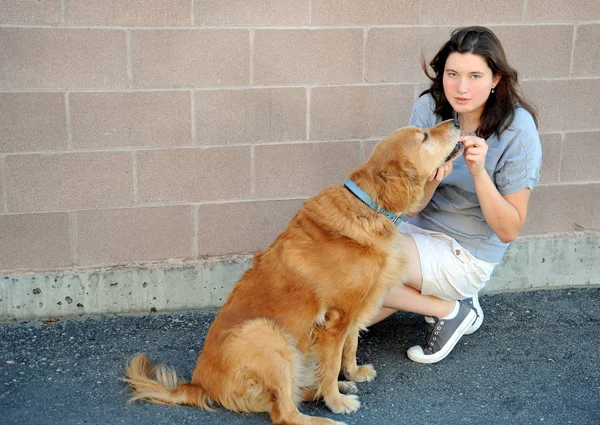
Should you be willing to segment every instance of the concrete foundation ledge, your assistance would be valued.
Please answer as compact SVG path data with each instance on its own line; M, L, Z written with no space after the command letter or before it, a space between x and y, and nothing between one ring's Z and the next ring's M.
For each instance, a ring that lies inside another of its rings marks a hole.
M91 315L185 311L221 307L234 284L250 265L252 255L236 255L202 260L156 262L113 267L26 273L18 272L0 272L0 321L26 320L40 318ZM600 232L575 232L573 233L520 238L511 245L502 263L498 265L484 292L491 293L537 289L600 286Z

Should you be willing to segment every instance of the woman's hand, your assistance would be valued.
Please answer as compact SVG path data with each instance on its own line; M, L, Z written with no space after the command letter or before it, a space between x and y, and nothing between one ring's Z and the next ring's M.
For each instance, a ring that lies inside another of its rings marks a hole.
M434 170L430 175L427 180L430 182L435 180L438 185L443 179L445 177L449 175L453 169L452 162L449 162Z
M464 142L464 148L463 156L472 176L476 176L482 173L486 173L485 168L485 161L488 150L488 146L484 139L474 136L462 136L459 140Z

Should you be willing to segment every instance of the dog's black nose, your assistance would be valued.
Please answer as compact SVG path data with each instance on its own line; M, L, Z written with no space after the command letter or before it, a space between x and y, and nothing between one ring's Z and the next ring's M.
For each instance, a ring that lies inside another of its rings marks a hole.
M458 129L460 129L460 123L457 117L456 116L453 120L453 122L454 126Z

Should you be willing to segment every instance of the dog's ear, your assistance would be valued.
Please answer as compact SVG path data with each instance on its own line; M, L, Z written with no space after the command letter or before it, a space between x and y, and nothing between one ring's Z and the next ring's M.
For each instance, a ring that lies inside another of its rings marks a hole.
M378 179L381 183L378 189L378 203L384 208L394 212L403 212L408 210L422 198L423 194L423 189L419 183L419 176L416 167L407 158L401 157L389 161L378 171Z

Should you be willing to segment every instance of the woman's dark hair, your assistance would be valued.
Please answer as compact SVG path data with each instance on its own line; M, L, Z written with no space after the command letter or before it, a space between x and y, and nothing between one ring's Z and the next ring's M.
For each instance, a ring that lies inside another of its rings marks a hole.
M443 120L453 118L455 113L444 93L443 80L446 61L450 53L470 53L481 56L492 70L494 76L501 75L502 77L486 102L476 134L480 137L486 139L493 134L499 135L510 126L514 118L516 104L518 104L530 113L536 125L538 124L535 108L520 93L517 71L509 65L503 48L499 40L492 31L487 28L479 26L472 26L457 29L452 32L450 40L445 43L430 63L435 75L431 76L428 71L425 60L422 56L422 66L425 73L431 81L431 87L420 94L431 94L435 102L435 113L441 116Z

